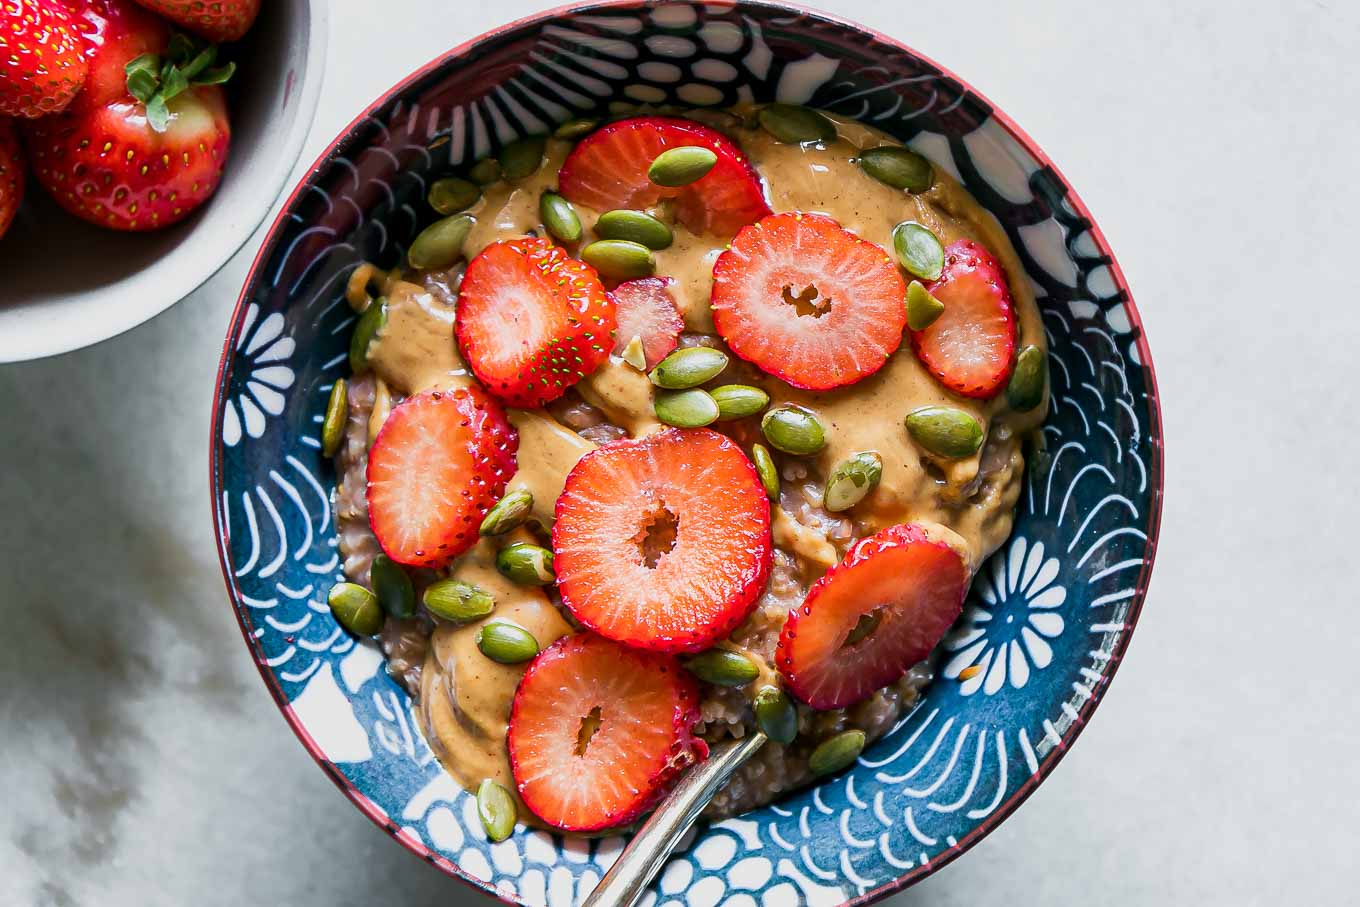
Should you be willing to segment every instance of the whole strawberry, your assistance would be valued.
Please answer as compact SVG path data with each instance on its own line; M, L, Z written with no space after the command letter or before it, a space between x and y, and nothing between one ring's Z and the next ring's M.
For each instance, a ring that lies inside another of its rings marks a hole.
M25 170L17 135L10 120L0 116L0 238L5 235L23 199Z
M219 183L230 146L230 127L221 84L233 73L233 65L215 66L216 51L170 31L164 23L128 0L84 0L81 21L90 73L86 87L64 113L26 124L24 138L35 177L63 208L92 223L118 230L137 231L160 229L183 219L211 196Z
M82 40L70 14L60 0L4 0L0 5L0 115L34 118L58 112L64 109L83 86L87 73Z
M260 9L261 0L217 0L211 3L200 0L136 0L139 4L187 30L216 43L239 40L251 27Z

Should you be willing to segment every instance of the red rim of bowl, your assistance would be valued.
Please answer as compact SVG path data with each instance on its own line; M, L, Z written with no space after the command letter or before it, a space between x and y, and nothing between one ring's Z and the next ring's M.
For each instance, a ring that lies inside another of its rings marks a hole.
M462 43L420 67L365 108L328 144L290 194L256 255L235 307L219 366L210 439L210 484L215 535L218 541L219 562L245 642L266 685L290 727L311 756L348 798L369 818L412 853L455 878L510 905L522 904L492 885L466 873L458 865L405 834L327 758L294 713L272 673L253 646L249 621L237 604L241 595L229 564L229 539L220 508L220 436L224 397L231 357L250 295L281 226L297 200L347 137L363 122L422 79L458 59L479 44L512 31L536 26L568 12L596 9L637 9L647 5L641 0L599 0L595 2L565 4L508 23ZM883 33L838 16L798 4L763 0L723 0L730 5L760 6L819 19L863 34L924 62L986 104L1001 127L1044 167L1050 168L1067 189L1066 202L1087 222L1098 251L1107 258L1116 288L1122 293L1130 324L1137 332L1136 344L1147 383L1152 461L1150 468L1155 477L1147 521L1146 557L1125 622L1125 629L1110 659L1103 684L1107 689L1121 664L1142 610L1158 546L1164 486L1164 447L1160 401L1154 367L1140 315L1119 264L1093 216L1059 168L1024 130L971 84L930 57ZM1090 698L1078 712L1070 734L1046 756L1039 766L991 815L943 854L879 887L843 902L851 907L868 904L913 885L955 860L998 826L1051 774L1086 726L1103 697L1103 691Z

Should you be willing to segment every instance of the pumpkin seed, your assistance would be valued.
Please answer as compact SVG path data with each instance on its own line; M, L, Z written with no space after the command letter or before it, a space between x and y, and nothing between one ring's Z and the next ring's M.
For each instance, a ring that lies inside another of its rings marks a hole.
M659 394L654 402L654 412L659 421L672 426L686 428L695 428L709 425L718 419L719 413L718 406L711 395L700 389L687 390Z
M568 140L574 140L582 137L593 131L599 124L598 119L586 118L577 118L568 121L557 127L553 134L557 138Z
M866 734L861 730L847 730L825 740L815 748L809 758L808 767L816 775L825 775L839 771L854 763L862 752L865 744Z
M696 676L709 683L725 687L742 687L759 677L759 668L751 659L739 652L721 648L714 648L701 653L685 661L685 667Z
M679 390L695 387L712 379L726 368L729 360L726 354L719 350L704 346L696 346L673 351L658 363L649 376L652 384L666 389Z
M415 239L408 250L407 257L411 267L420 270L442 269L451 266L462 257L464 244L475 221L470 215L461 214L439 220L424 229Z
M673 243L673 232L666 224L645 212L626 209L615 209L602 214L596 222L595 229L597 235L604 239L616 239L634 242L655 250L667 249Z
M370 573L370 583L383 610L388 614L399 619L411 618L415 613L415 594L411 579L402 567L384 554L379 554L373 560Z
M971 456L980 448L983 438L982 426L970 415L960 410L946 406L926 406L913 411L905 418L906 429L915 441L929 452L945 458L961 458Z
M505 840L513 833L517 817L517 808L513 797L507 789L492 779L485 779L479 786L476 796L478 814L488 838L495 844Z
M908 288L906 300L907 322L910 329L914 331L923 330L935 322L944 311L944 305L937 299L918 281L912 281Z
M331 389L321 430L322 452L325 457L334 457L339 450L344 437L344 432L347 416L347 382L343 379L337 379Z
M535 136L511 143L502 148L498 157L501 173L506 180L513 181L521 180L533 174L539 167L543 160L546 141L542 136Z
M760 110L758 116L760 125L781 143L792 144L834 141L838 134L833 122L819 112L806 107L777 103L773 103Z
M862 151L858 158L859 165L865 173L888 186L913 192L921 192L929 189L933 181L932 164L925 158L901 146L883 146Z
M554 583L553 556L551 550L529 543L517 542L500 549L496 557L496 566L499 572L517 584L542 586Z
M698 146L683 146L666 150L657 156L649 166L648 177L654 184L666 187L679 187L688 185L704 177L717 163L717 154L709 148Z
M480 619L491 614L495 605L493 597L479 587L457 579L448 578L434 582L425 590L422 601L427 610L436 616L445 620L462 623Z
M427 198L431 207L442 215L453 215L465 210L477 202L481 196L481 190L475 183L461 178L451 177L438 180L432 185Z
M752 461L762 485L770 501L778 501L779 496L780 482L777 469L767 448L758 443L752 445Z
M480 185L485 186L501 180L501 166L495 158L488 157L474 163L468 171L469 178Z
M348 631L359 636L374 636L383 628L384 616L376 596L366 588L350 582L340 582L331 587L328 593L327 602L336 620Z
M709 392L719 407L719 421L730 421L754 415L762 411L769 403L769 395L758 387L734 384L721 386Z
M858 452L834 467L827 480L824 495L824 509L833 512L840 512L848 509L858 503L876 487L882 476L882 459L875 451Z
M533 497L531 491L519 489L508 493L488 511L479 528L479 534L483 536L492 536L506 533L524 523L533 506Z
M1007 402L1013 410L1022 411L1032 410L1042 402L1047 378L1047 361L1044 352L1036 346L1028 345L1021 350L1017 358L1013 373L1006 389Z
M916 222L904 221L895 227L893 233L894 250L900 263L908 272L921 279L933 281L941 276L944 264L944 250L940 241L930 229Z
M798 726L797 710L791 700L778 686L766 685L759 690L753 700L753 711L759 728L769 739L781 744L788 744L796 737Z
M368 370L368 350L371 342L379 335L387 320L387 305L385 297L379 297L372 302L359 317L352 336L349 352L349 363L354 374L359 374Z
M793 405L785 404L767 411L762 419L761 428L766 439L777 449L795 455L809 455L818 452L825 444L825 431L817 416L809 410Z
M533 658L539 653L539 645L533 635L523 628L505 621L492 621L482 626L477 635L476 643L480 651L488 658L501 664L518 664Z
M577 242L582 236L582 225L580 219L570 202L555 192L546 192L541 196L539 209L541 219L547 231L555 237L565 242Z
M592 242L581 250L581 258L603 275L619 279L629 279L647 276L653 273L655 266L655 260L651 250L642 244L630 241L609 239Z
M646 362L645 349L640 336L634 335L628 342L625 347L621 358L636 370L640 372L646 372Z

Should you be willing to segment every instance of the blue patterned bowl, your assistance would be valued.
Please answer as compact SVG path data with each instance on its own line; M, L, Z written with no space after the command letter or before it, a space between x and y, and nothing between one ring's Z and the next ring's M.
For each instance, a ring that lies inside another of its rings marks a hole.
M334 478L316 437L330 386L343 373L352 314L341 298L346 277L364 259L393 266L421 225L428 181L515 138L621 101L707 106L747 99L807 103L865 121L903 140L957 177L1006 228L1037 291L1051 348L1052 413L1045 427L1049 454L1031 463L1013 537L981 571L960 625L947 641L940 677L917 708L846 773L763 809L696 831L691 844L668 863L649 898L701 907L858 903L901 889L949 862L998 825L1051 772L1093 713L1127 646L1149 580L1161 507L1162 439L1154 378L1137 311L1105 240L1064 178L1026 135L957 77L889 38L819 14L767 3L629 1L545 12L460 46L398 85L355 120L296 188L255 263L232 322L221 367L212 434L213 508L229 595L264 680L299 738L339 787L371 818L424 860L509 902L567 907L588 893L625 842L618 837L567 840L524 828L499 845L485 839L471 798L444 774L419 734L408 697L383 671L380 653L343 633L327 611L324 592L340 574L329 497ZM984 670L962 682L958 672L976 662Z

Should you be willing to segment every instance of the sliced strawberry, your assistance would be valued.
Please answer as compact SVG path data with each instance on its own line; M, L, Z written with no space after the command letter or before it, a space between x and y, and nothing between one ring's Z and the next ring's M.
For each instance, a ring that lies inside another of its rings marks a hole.
M725 636L750 613L772 567L769 504L754 468L734 441L707 429L669 429L640 440L618 440L588 453L572 468L556 506L553 539L555 570L562 599L580 622L609 638L638 647L670 652L698 651Z
M924 330L911 332L912 345L918 357L930 372L949 389L964 396L985 399L996 395L1008 382L1012 370L1016 335L1016 314L1004 272L998 261L982 246L969 240L959 240L946 247L943 273L926 289L945 306L942 314Z
M35 118L62 111L81 89L87 76L88 65L84 55L84 45L72 14L60 0L8 0L0 4L0 115Z
M960 613L970 578L963 559L956 550L915 523L890 526L854 544L845 557L811 587L802 605L790 611L777 644L776 663L793 694L815 709L846 708L901 677L928 655ZM857 631L858 641L849 642L852 631Z
M691 732L699 717L697 684L672 656L633 650L593 634L586 633L562 638L537 656L530 664L514 697L507 739L512 771L522 801L538 818L557 828L578 832L596 831L632 822L657 801L685 768L708 757L707 744Z
M634 336L640 338L648 370L677 347L679 337L684 328L684 323L668 288L672 279L651 277L627 281L618 285L611 293L617 308L617 325L614 350L614 355L622 355Z
M25 185L26 169L18 140L11 121L0 116L0 237L4 236L13 220L23 199Z
M439 568L472 546L478 538L478 528L487 511L498 501L515 469L518 437L499 404L475 386L451 391L428 391L412 396L393 409L373 443L367 466L367 498L371 527L385 553L393 560L406 565Z
M602 212L614 209L641 209L655 205L663 198L675 199L677 219L694 233L710 232L726 237L770 212L759 177L739 147L717 131L689 120L667 117L639 117L611 123L581 140L566 159L559 175L560 192L571 201ZM692 184L676 188L659 187L648 178L648 168L661 151L682 146L701 146L713 150L719 159L710 172Z
M716 329L736 354L795 387L825 390L851 384L879 370L900 344L905 323L905 285L897 267L885 250L845 230L831 218L814 214L786 213L771 216L741 230L715 264L711 302Z
M456 335L471 369L487 388L511 407L533 408L555 399L606 360L613 345L615 304L590 266L569 257L565 251L545 239L526 237L494 243L475 256L465 271L459 295Z

